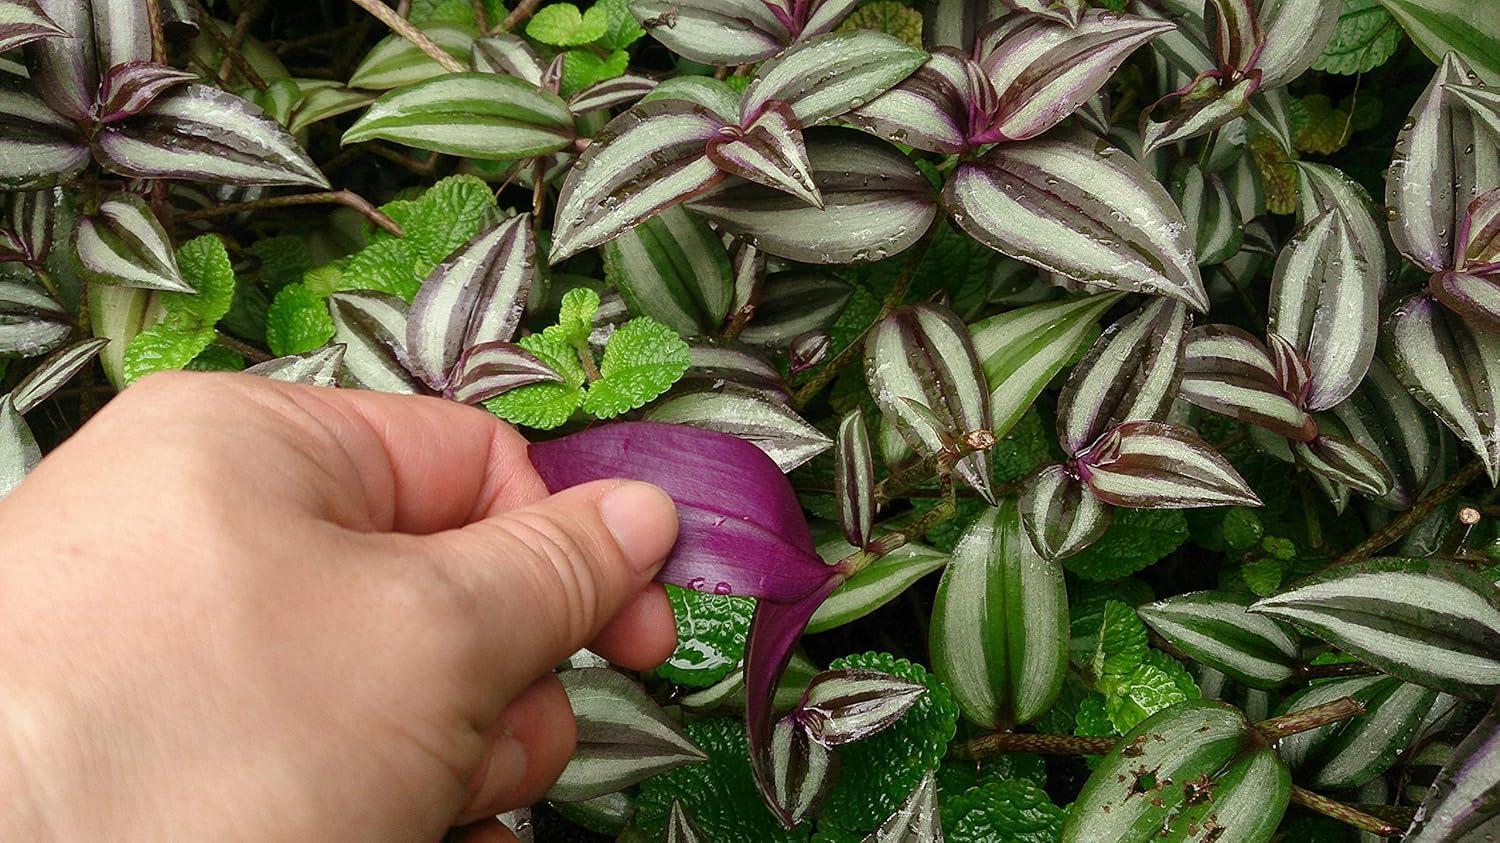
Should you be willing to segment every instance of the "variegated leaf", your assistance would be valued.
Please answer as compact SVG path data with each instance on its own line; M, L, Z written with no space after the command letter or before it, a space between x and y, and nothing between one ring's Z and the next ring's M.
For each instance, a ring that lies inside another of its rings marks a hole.
M0 354L13 354L25 357L38 356L59 347L71 334L73 321L65 309L39 286L17 276L0 274Z
M877 261L898 253L915 243L929 227L938 210L931 185L910 160L888 144L856 131L840 128L821 128L804 133L814 184L824 200L822 210L780 191L738 179L730 179L719 189L693 200L688 207L716 223L722 230L750 240L766 253L800 262L821 264Z
M2 395L0 399L0 501L14 491L41 460L40 449L31 430L15 407L11 395Z
M1342 9L1342 0L1261 0L1257 3L1259 15L1259 27L1262 34L1261 47L1254 66L1261 71L1261 86L1268 89L1283 86L1309 69L1322 53L1334 35Z
M1338 211L1347 234L1357 245L1357 253L1366 264L1368 275L1375 286L1377 295L1382 295L1391 270L1390 249L1375 204L1364 188L1340 170L1329 165L1300 161L1295 162L1299 175L1299 188L1297 192L1299 225L1306 225L1321 213L1330 209Z
M209 86L189 83L161 95L147 108L133 118L104 127L94 139L95 155L107 170L126 177L188 179L235 186L274 185L326 187L330 185L293 136L251 103Z
M799 823L814 810L833 784L839 762L829 746L815 739L802 724L795 712L779 719L772 729L768 750L769 796L784 826L792 827Z
M1431 273L1455 268L1454 245L1461 228L1464 211L1476 196L1500 185L1500 145L1487 136L1468 107L1445 88L1449 85L1469 82L1473 70L1455 53L1448 54L1411 112L1398 137L1388 179L1385 203L1393 215L1388 218L1391 237L1400 251L1421 268Z
M25 62L31 78L46 82L38 86L38 92L55 113L66 122L85 124L91 120L100 81L100 45L95 39L94 3L74 0L35 0L35 5L60 29L70 37L47 38L31 42L24 47ZM99 6L116 5L132 8L130 4L101 4ZM150 58L148 41L148 54L137 58Z
M908 543L884 555L849 578L819 606L807 628L809 634L826 631L857 620L892 601L918 580L943 567L949 560L949 555L919 543ZM833 540L818 546L819 555L831 565L860 549L841 540Z
M985 510L963 534L943 575L933 608L929 642L934 670L952 692L965 716L981 726L1006 728L1035 719L1050 707L1061 689L1068 662L1068 607L1062 567L1038 556L1022 528L1015 499L1005 497L998 506Z
M338 292L329 297L328 304L335 330L333 342L345 345L344 373L353 386L369 390L402 394L418 393L422 391L421 383L407 369L404 363L407 307L404 301L388 294L373 292Z
M43 38L68 37L68 33L53 22L33 0L0 0L0 54Z
M787 346L797 337L831 327L843 311L853 293L849 284L830 274L813 270L793 270L773 275L766 279L753 319L741 332L740 339L751 345L779 348Z
M1284 713L1296 712L1345 697L1356 700L1365 708L1365 714L1282 738L1277 745L1278 753L1310 787L1339 791L1360 787L1390 768L1417 733L1439 696L1437 691L1388 677L1373 676L1334 679L1314 685L1290 697L1282 707Z
M16 411L22 415L29 413L86 367L110 340L94 338L79 341L58 351L39 364L16 385L9 396Z
M1140 128L1144 151L1148 154L1163 147L1207 134L1248 113L1257 87L1255 78L1246 78L1229 83L1205 73L1191 82L1188 86L1161 99L1142 112Z
M951 48L935 49L925 64L899 84L872 101L844 115L845 120L863 129L893 142L907 144L918 149L944 154L957 154L968 148L970 78L966 70L971 62L966 56Z
M51 251L62 194L59 189L45 189L34 191L18 191L10 193L7 198L8 218L3 230L11 243L9 256L0 260L17 260L34 266L44 264Z
M1497 705L1478 723L1465 739L1454 748L1422 804L1406 839L1412 843L1445 843L1472 839L1473 834L1483 834L1497 828L1497 806L1500 802L1500 738L1500 705Z
M1109 429L1127 421L1162 420L1176 396L1181 379L1183 353L1191 320L1185 305L1178 301L1155 297L1141 307L1121 318L1104 332L1070 374L1058 400L1057 421L1058 437L1068 455L1074 455Z
M1446 310L1431 298L1420 296L1401 303L1387 319L1382 340L1383 352L1395 373L1420 402L1448 426L1468 448L1478 456L1493 484L1500 481L1500 335L1478 328Z
M412 85L445 75L449 72L406 38L393 34L383 39L367 52L348 80L348 87L376 91L386 91ZM468 65L471 59L477 64L480 60L476 44L476 34L472 27L446 24L423 26L421 30L428 39L461 64ZM539 80L528 80L533 85L537 85Z
M1350 488L1372 498L1382 498L1390 492L1394 482L1390 471L1378 455L1348 438L1325 430L1308 442L1294 441L1290 443L1299 464L1336 484Z
M546 67L539 55L529 42L515 34L500 32L477 39L473 43L473 66L475 70L512 76L541 88Z
M955 451L955 443L964 435L980 431L991 432L990 402L985 377L967 327L949 310L931 305L910 305L898 309L872 327L865 342L865 367L867 384L884 417L895 425L909 445L926 455ZM954 467L955 473L988 500L992 500L989 453L980 449L961 458Z
M609 668L595 667L561 671L557 676L565 690L577 724L577 744L569 764L547 794L548 799L566 802L581 801L625 788L658 773L706 760L707 756L684 735L681 730L636 683Z
M1194 161L1182 161L1174 168L1170 189L1174 200L1179 205L1194 235L1197 260L1201 267L1220 263L1232 257L1240 250L1243 240L1243 223L1238 206L1222 178L1216 173L1206 173Z
M1483 194L1471 202L1466 212L1456 247L1456 266L1459 270L1493 275L1500 271L1500 186ZM1500 133L1497 133L1497 143L1500 143Z
M301 96L294 106L286 124L289 131L297 134L317 123L368 106L377 98L375 93L352 89L320 80L298 79L297 82Z
M831 349L832 340L830 335L820 330L802 334L793 339L788 348L788 366L790 374L796 375L815 367L826 359Z
M1493 135L1500 138L1500 92L1485 87L1483 83L1478 81L1471 81L1467 83L1457 82L1444 83L1444 90L1466 103L1478 122L1488 126Z
M856 408L844 416L839 425L834 480L834 496L841 528L847 541L855 547L864 547L870 540L876 506L875 487L875 471L868 430L862 411Z
M706 145L706 155L724 172L792 195L815 207L823 208L823 201L814 183L800 126L785 103L772 101L744 127L727 126Z
M744 94L741 104L741 118L756 118L773 100L785 103L796 121L803 127L811 127L839 116L872 100L904 79L924 63L927 55L893 36L868 30L824 34L796 44L761 66Z
M698 105L719 117L724 125L739 123L739 94L724 81L702 76L676 76L663 81L642 98L642 103L675 100Z
M676 206L653 216L607 243L604 251L607 278L619 289L633 313L652 317L685 336L702 336L718 330L729 313L734 289L730 259L721 241L701 219Z
M74 254L80 272L90 281L138 288L193 293L193 288L185 282L179 269L171 241L148 204L133 194L119 193L101 202L96 213L81 217L74 234Z
M991 22L1005 15L1008 9L1003 0L935 0L925 5L922 32L923 44L928 49L953 48L966 53L972 50L979 33Z
M457 362L443 394L454 401L466 404L477 404L519 387L533 384L563 382L562 376L526 349L506 341L490 341L467 347Z
M1329 411L1350 439L1375 454L1391 473L1391 489L1377 501L1390 509L1401 510L1409 508L1427 486L1438 466L1442 449L1442 442L1437 424L1400 383L1387 364L1378 357L1373 360L1365 379L1353 395ZM1320 419L1320 427L1331 425L1329 420Z
M76 125L55 112L42 100L26 92L9 87L0 87L0 124L6 128L0 136L0 190L27 190L61 183L81 171L89 160L89 149L80 136Z
M1056 560L1065 558L1081 551L1103 535L1112 521L1112 509L1102 503L1084 483L1066 466L1054 464L1040 468L1026 480L1019 502L1021 522L1035 550L1043 559Z
M710 189L725 177L703 152L706 144L726 123L709 109L686 101L669 99L642 103L618 116L596 135L586 151L574 163L563 184L558 200L549 262L554 265L579 252L605 242L665 209Z
M1006 312L977 323L972 329L974 344L990 389L990 400L994 435L1003 438L1027 411L1045 386L1075 357L1102 315L1121 298L1123 294L1111 293L1031 305Z
M1444 272L1433 276L1429 282L1428 289L1432 296L1463 317L1492 331L1500 328L1500 274L1492 276L1483 276L1462 272Z
M1309 439L1317 432L1315 422L1285 390L1275 363L1264 345L1246 332L1233 326L1214 324L1192 329L1186 351L1180 393L1183 398L1194 405L1256 425L1292 439Z
M780 372L763 358L742 349L713 345L700 345L689 347L690 366L683 378L677 383L679 387L693 389L711 389L733 384L758 393L773 401L785 403L790 397Z
M568 147L574 138L573 116L566 103L555 95L509 76L476 72L446 75L394 90L382 95L343 136L344 145L373 140L385 140L420 149L486 160L508 160L546 155Z
M1175 29L1165 32L1153 42L1152 48L1178 76L1190 79L1205 71L1217 68L1217 61L1213 54L1205 18L1205 3L1194 0L1153 0L1137 4L1138 13L1151 18L1170 21Z
M828 746L837 746L866 738L893 725L928 692L924 683L873 670L847 669L822 671L809 683L795 712L799 721L813 739Z
M1165 423L1146 421L1126 423L1112 430L1076 458L1081 478L1103 502L1118 506L1143 509L1169 509L1232 505L1260 506L1260 500L1224 457L1190 430Z
M1261 4L1246 0L1208 0L1204 11L1205 31L1212 35L1214 52L1221 70L1232 71L1237 75L1251 68L1264 42L1256 7Z
M945 201L956 222L974 238L1003 253L1093 286L1174 297L1203 312L1208 305L1185 222L1168 194L1139 162L1102 141L1079 134L999 145L979 160L961 164L945 189ZM1128 217L1115 210L1124 206L1134 210Z
M107 123L117 122L138 114L168 90L198 79L196 74L152 62L133 62L112 67L101 84L98 109L100 122Z
M1263 90L1251 98L1246 118L1260 130L1275 141L1281 150L1290 156L1295 149L1292 104L1292 98L1281 88L1269 90Z
M1275 689L1291 679L1300 660L1300 646L1296 634L1281 623L1246 611L1254 599L1238 593L1219 591L1202 591L1177 595L1139 607L1136 611L1150 628L1195 661L1220 672L1249 687L1267 690Z
M568 105L575 113L580 115L633 103L642 98L656 86L656 80L649 77L633 74L625 74L620 76L598 82L579 92L568 100Z
M89 293L90 326L95 337L110 339L110 343L98 354L101 366L110 382L119 390L125 387L124 353L131 340L145 329L149 317L154 319L156 315L150 311L155 294L141 289L102 285L97 285Z
M331 344L304 354L279 357L247 368L243 373L257 375L278 381L330 388L335 387L339 384L346 347L339 344Z
M405 348L411 372L440 393L451 385L456 365L464 352L479 345L510 340L521 322L536 274L535 253L530 214L521 214L483 230L429 273L413 299L406 323Z
M747 389L727 385L720 390L677 394L654 405L644 416L645 420L689 425L731 434L754 444L769 455L785 473L790 471L833 447L833 442L784 404Z
M1000 4L1011 11L1027 12L1076 27L1088 6L1085 0L999 0Z
M771 5L760 0L630 0L629 9L646 31L672 51L694 61L711 65L734 65L757 62L775 55L792 37L786 25L774 12Z
M935 770L928 770L916 787L897 810L879 827L864 838L860 843L943 843L944 839L938 805L938 790Z
M666 832L665 843L709 843L709 839L695 826L684 808L680 800L673 799Z
M1484 698L1500 685L1500 593L1493 582L1469 566L1443 560L1386 558L1335 567L1305 580L1292 589L1252 605L1251 610L1290 622L1378 669L1405 681L1471 698Z

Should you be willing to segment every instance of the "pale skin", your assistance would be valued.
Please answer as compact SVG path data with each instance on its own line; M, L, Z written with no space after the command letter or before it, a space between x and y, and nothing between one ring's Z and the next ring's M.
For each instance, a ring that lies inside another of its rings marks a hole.
M675 509L663 492L646 484L605 480L550 495L528 463L521 435L488 414L441 400L292 386L243 375L172 374L151 377L125 391L49 457L0 507L0 840L436 841L454 826L464 841L513 841L493 815L538 800L564 767L575 743L572 711L551 669L583 645L626 667L646 669L666 658L675 643L670 605L652 577L677 536Z

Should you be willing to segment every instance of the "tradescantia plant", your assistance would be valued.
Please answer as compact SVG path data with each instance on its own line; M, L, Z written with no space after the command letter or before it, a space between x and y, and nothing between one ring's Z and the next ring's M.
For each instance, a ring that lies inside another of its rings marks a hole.
M582 651L559 670L580 727L575 761L530 817L540 840L908 841L1480 839L1500 826L1495 702L1500 663L1500 32L1486 5L1426 0L615 0L563 2L319 0L274 8L252 0L0 0L0 496L116 391L158 370L236 371L319 386L429 395L485 408L529 435L533 465L551 490L611 476L655 482L677 501L681 534L662 571L678 623L678 650L656 671L632 675Z

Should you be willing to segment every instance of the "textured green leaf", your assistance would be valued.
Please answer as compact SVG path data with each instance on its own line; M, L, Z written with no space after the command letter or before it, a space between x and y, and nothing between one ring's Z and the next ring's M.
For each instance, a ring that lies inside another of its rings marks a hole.
M415 256L421 263L420 272L424 275L499 216L492 188L481 179L466 174L441 179L415 200L401 200L384 205L381 209L402 226L405 236L400 239L411 247ZM393 239L393 235L377 230L372 236L372 242Z
M1127 675L1134 671L1143 661L1147 650L1147 629L1131 605L1113 600L1106 602L1098 636L1098 642L1092 662L1092 670L1096 676Z
M153 372L180 370L184 368L214 341L216 333L213 328L181 328L165 322L146 329L132 339L125 351L123 372L127 385Z
M389 239L375 242L341 262L341 274L338 285L338 291L372 291L386 293L408 302L414 297L421 284L424 274L413 246L406 240Z
M1172 552L1186 540L1188 535L1186 517L1178 510L1146 510L1122 509L1116 511L1110 526L1103 536L1091 546L1064 560L1064 566L1072 573L1086 580L1105 581L1119 579L1144 568Z
M271 303L266 316L266 341L271 351L278 356L282 356L306 353L322 346L332 338L335 328L326 306L326 298L314 293L300 282L282 288Z
M863 4L853 11L838 27L839 31L873 30L897 37L918 50L922 48L922 30L923 22L921 12L895 0L876 0Z
M556 3L539 9L527 23L525 33L534 40L553 46L577 46L591 43L601 38L608 32L609 15L608 10L592 7L584 14L573 3Z
M542 334L533 334L519 339L518 344L561 375L564 382L533 384L517 388L484 402L484 406L497 416L513 423L544 430L554 428L566 422L584 399L582 388L586 375L577 355L577 349L555 338L549 338Z
M677 632L677 645L673 654L656 670L657 674L679 685L691 687L708 687L727 676L742 659L755 603L751 599L725 595L718 595L667 585L666 590L673 609Z
M1140 664L1127 675L1115 682L1106 696L1106 711L1112 726L1119 733L1127 732L1149 716L1188 699L1172 675L1152 664Z
M195 289L197 293L164 292L159 295L158 302L167 314L166 320L187 327L212 327L227 313L233 301L235 289L235 278L228 254L221 240L215 235L203 235L187 242L177 250L177 260L185 281Z
M600 365L600 378L592 383L583 402L584 409L600 418L610 418L641 407L664 392L685 373L690 363L688 346L672 329L647 317L637 317L619 327L610 338Z
M558 324L547 328L544 333L578 348L586 343L593 329L594 320L600 306L600 298L597 292L588 288L580 287L567 291L561 300Z
M944 809L944 839L950 843L990 843L997 840L1012 843L1053 843L1060 833L1065 811L1053 803L1044 789L1035 783L1022 779L987 782L954 797Z
M598 0L590 10L591 13L603 16L605 20L605 33L596 40L597 45L607 50L622 50L645 35L645 31L630 12L627 0Z
M1351 75L1369 71L1383 64L1393 55L1401 40L1401 28L1390 14L1380 4L1379 0L1346 0L1332 39L1322 54L1313 64L1313 69L1336 74Z

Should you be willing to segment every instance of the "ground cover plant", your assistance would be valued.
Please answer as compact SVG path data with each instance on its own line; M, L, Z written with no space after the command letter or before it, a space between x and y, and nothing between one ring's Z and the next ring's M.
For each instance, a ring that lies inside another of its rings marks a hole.
M656 672L630 675L583 651L559 669L580 725L579 752L546 801L514 819L538 840L805 841L1489 840L1500 828L1500 590L1500 8L1442 0L604 0L596 3L382 0L0 0L0 496L120 389L159 370L239 371L332 387L431 395L486 408L532 438L531 460L551 489L616 475L657 482L677 500L683 533L663 572L678 621L678 651Z

